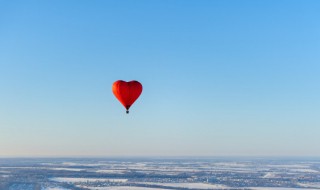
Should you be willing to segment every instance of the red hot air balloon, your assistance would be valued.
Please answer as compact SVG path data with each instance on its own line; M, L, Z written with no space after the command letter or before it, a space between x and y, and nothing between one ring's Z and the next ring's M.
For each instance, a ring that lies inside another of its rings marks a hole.
M115 96L127 110L126 112L127 114L129 113L129 109L132 105L138 98L141 95L142 91L142 84L137 81L132 81L128 82L120 80L113 82L112 91Z

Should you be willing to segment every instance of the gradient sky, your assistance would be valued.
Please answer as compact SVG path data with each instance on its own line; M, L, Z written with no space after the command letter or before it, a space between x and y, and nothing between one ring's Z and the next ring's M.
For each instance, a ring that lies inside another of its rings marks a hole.
M320 156L320 1L268 0L236 1L190 1L181 0L99 1L64 0L46 1L9 1L0 1L0 156ZM140 81L144 87L142 95L133 106L129 115L111 92L111 84L118 79Z

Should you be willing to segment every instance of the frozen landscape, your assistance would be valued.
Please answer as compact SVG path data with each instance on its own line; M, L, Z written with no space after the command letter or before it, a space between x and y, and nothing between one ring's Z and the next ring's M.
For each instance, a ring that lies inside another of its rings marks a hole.
M180 190L193 189L203 190L208 189L239 190L237 189L260 190L285 190L320 189L320 159L308 159L252 158L201 158L197 159L185 158L165 158L161 159L151 158L101 158L97 159L91 158L80 159L62 158L51 159L47 158L37 159L34 158L18 159L1 158L0 161L0 190L65 190L130 190L153 190L176 189Z

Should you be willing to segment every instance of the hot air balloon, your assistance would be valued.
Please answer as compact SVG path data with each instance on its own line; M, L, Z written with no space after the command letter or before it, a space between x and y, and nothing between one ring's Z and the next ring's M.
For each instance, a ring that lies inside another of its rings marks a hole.
M115 96L126 109L126 113L128 114L129 113L129 109L132 105L138 98L141 95L142 91L142 86L140 82L134 80L129 82L118 80L113 83L112 89L113 93Z

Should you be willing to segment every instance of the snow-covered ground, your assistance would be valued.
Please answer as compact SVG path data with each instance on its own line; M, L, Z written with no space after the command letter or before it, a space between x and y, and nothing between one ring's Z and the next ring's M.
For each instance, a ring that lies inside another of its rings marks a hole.
M40 189L43 190L71 190L69 189L57 187L47 187L45 188Z
M83 171L86 169L74 168L46 168L44 169L53 170L57 170L72 171Z
M120 179L104 178L73 178L61 177L57 177L55 178L51 178L50 180L58 182L74 183L81 182L127 182L127 179Z
M314 189L298 188L291 188L275 187L250 187L251 190L316 190Z
M320 190L320 181L318 181L320 174L320 162L310 162L273 160L253 161L243 161L239 160L233 161L200 160L196 161L190 160L163 160L141 159L130 160L122 159L115 161L95 159L74 160L70 159L65 160L59 159L50 163L46 160L39 165L39 161L22 160L20 164L13 164L12 161L0 166L0 190L1 188L1 180L5 182L17 181L26 177L26 175L31 176L28 182L24 184L18 183L11 184L12 188L19 188L25 190L31 190L39 186L34 184L44 185L41 190L71 190L72 188L81 187L93 190L152 190L177 189L181 188L197 190L233 189L270 190ZM39 175L43 176L43 181L39 182ZM283 186L281 187L262 187L260 186ZM61 188L65 186L70 189ZM295 188L284 188L286 187L297 187Z
M296 184L302 187L309 188L316 188L320 189L320 182L317 183L317 182L313 183L298 183Z
M167 190L169 189L159 188L153 188L141 187L125 186L117 186L103 187L99 187L83 186L77 186L79 187L86 188L92 190Z
M96 170L97 173L101 173L114 174L122 174L126 172L126 170L117 170L107 169L104 169L100 170Z
M291 169L289 170L293 172L306 173L319 173L319 171L312 169L304 168L300 168L298 169Z
M35 169L40 170L38 169L45 170L58 170L73 171L84 171L85 169L76 168L58 167L0 167L0 168L5 169Z
M266 166L266 167L273 168L286 168L284 169L291 168L309 168L309 164L269 164L267 165Z
M275 178L276 177L276 173L274 172L269 172L265 174L262 178Z
M62 165L67 166L87 166L91 167L96 166L107 166L110 164L102 163L81 163L67 162L63 162Z
M246 164L234 162L218 162L213 164L216 166L223 167L239 168L240 167L247 167L248 165Z
M199 183L161 183L145 182L147 183L142 183L140 184L156 185L170 187L184 188L195 189L228 189L229 187L223 185L217 184Z

